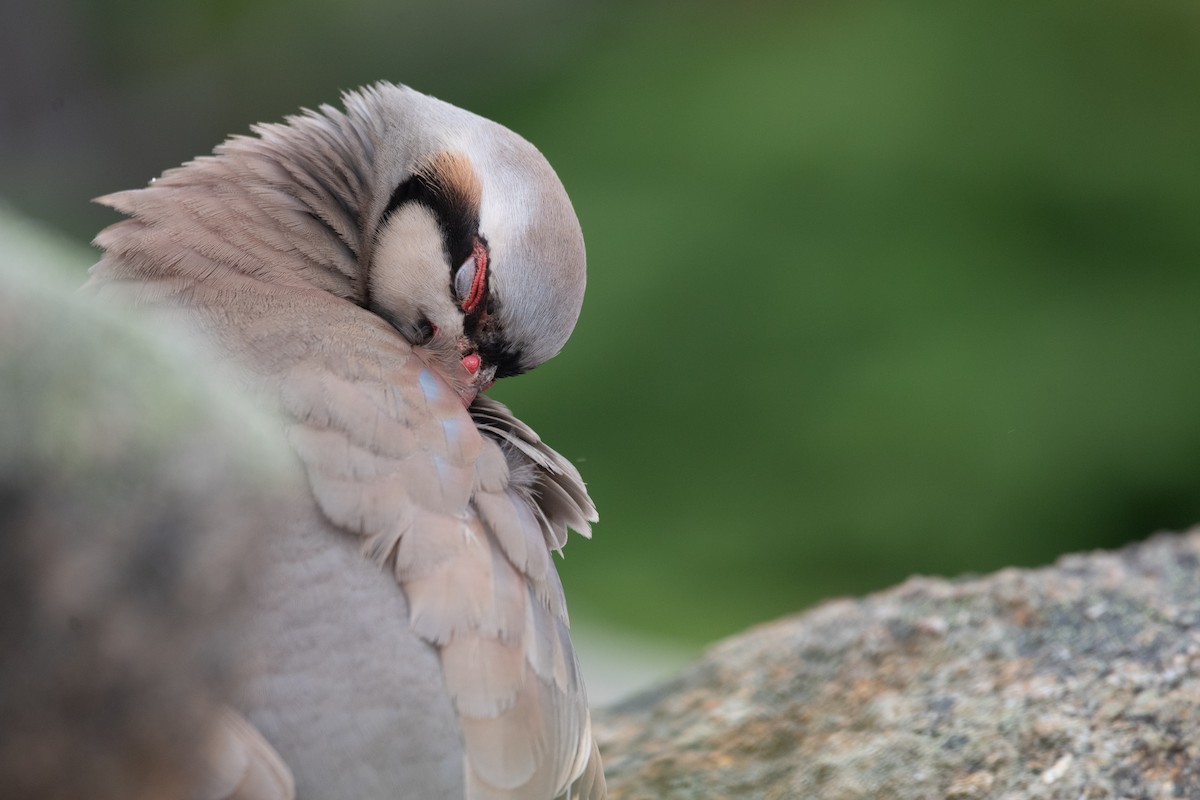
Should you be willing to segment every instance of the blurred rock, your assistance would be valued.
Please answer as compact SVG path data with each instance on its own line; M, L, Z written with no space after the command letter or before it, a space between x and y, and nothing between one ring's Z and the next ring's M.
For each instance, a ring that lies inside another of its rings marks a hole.
M698 656L701 647L685 646L665 639L616 628L572 613L571 632L586 681L589 702L594 707L607 705L656 685L672 676Z
M0 797L27 800L168 800L189 797L204 765L200 761L223 703L235 698L248 624L237 612L251 585L257 547L289 476L282 444L247 405L228 394L211 374L196 374L195 359L165 331L94 310L68 288L78 279L62 276L33 253L49 252L8 241L0 259Z
M720 643L671 682L595 715L612 798L826 798L830 800L946 798L1051 798L1200 797L1200 528L1183 535L1160 535L1117 552L1070 555L1045 570L1005 570L983 578L952 580L914 578L889 591L858 600L835 600L801 615L767 624Z

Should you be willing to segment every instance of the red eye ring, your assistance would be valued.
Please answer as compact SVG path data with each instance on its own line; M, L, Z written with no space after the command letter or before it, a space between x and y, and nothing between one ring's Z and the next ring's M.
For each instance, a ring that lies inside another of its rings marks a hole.
M470 314L476 310L485 297L488 263L488 251L486 246L479 237L474 237L472 257L476 266L468 296L462 303L462 308L465 313Z

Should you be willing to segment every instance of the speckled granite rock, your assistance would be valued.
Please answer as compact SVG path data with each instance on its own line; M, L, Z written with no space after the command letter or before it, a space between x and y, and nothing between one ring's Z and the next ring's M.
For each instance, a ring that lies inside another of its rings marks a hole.
M865 599L832 601L804 614L761 626L719 644L668 684L595 715L613 799L656 798L1001 799L1200 798L1200 528L1183 535L1161 535L1118 552L1071 555L1040 571L1010 569L982 578L951 581L919 578Z

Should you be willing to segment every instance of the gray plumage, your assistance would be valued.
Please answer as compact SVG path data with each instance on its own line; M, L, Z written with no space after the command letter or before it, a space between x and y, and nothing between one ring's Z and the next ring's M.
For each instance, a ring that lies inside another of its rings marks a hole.
M292 768L302 798L499 798L604 797L603 774L591 732L585 692L568 634L565 601L549 551L563 546L568 526L586 535L597 516L577 471L501 405L478 393L495 377L527 370L558 353L578 317L584 286L584 243L568 198L549 165L532 146L501 126L406 88L381 84L346 96L344 113L328 106L228 141L208 156L166 173L149 187L100 200L131 217L105 230L95 240L105 251L90 284L99 291L132 297L187 321L248 370L250 386L283 412L291 445L306 470L310 489L270 538L270 562L259 577L266 596L256 609L261 639L248 716Z

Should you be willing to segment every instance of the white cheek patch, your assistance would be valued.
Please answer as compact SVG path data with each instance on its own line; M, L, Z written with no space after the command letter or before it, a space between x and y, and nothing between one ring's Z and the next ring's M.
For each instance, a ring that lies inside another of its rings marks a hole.
M405 203L391 215L379 233L369 275L372 303L387 309L401 319L414 322L424 316L445 333L453 335L461 331L461 316L450 294L450 270L443 244L442 235L433 212L420 203Z

